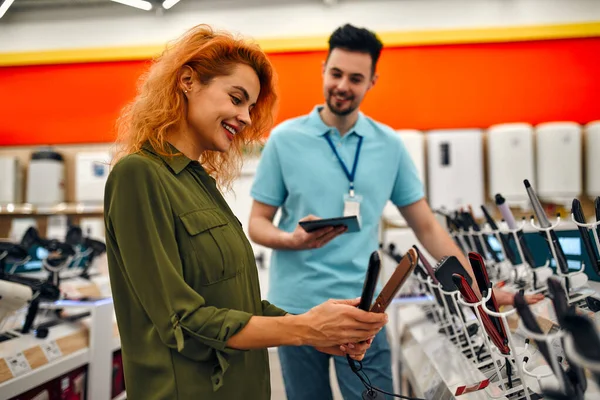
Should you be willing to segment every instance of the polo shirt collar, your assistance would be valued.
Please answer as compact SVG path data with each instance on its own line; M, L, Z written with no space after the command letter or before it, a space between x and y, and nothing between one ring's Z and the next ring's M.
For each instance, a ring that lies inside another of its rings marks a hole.
M325 124L321 118L320 111L325 107L322 105L316 105L308 116L308 121L313 133L318 136L322 136L335 129ZM353 133L359 136L368 136L373 130L363 113L359 112L357 121L350 129L348 133Z

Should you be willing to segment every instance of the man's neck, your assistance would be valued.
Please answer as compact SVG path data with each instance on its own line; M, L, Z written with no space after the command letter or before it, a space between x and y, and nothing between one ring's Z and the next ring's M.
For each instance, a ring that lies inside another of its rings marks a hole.
M322 120L327 126L334 127L340 132L340 136L344 136L356 122L358 118L358 109L347 115L341 116L333 113L326 104L320 112L320 116Z

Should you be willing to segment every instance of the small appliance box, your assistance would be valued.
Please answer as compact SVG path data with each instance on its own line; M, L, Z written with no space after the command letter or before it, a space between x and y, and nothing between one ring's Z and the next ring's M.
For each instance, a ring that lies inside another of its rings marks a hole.
M444 209L451 211L471 205L476 218L483 216L479 206L484 204L484 195L483 154L482 131L478 129L446 129L442 130L432 130L427 133L428 197L432 209Z
M106 151L98 152L78 152L75 158L75 201L80 203L101 204L104 198L104 190L107 178L110 170L111 156L110 152Z
M598 196L600 196L600 121L594 121L587 124L585 128L586 136L586 143L585 147L586 151L586 195L593 199Z
M0 182L3 182L0 186L0 205L7 204L13 204L22 202L21 190L22 186L22 173L19 161L17 157L9 156L0 156Z
M532 185L536 188L534 150L533 127L526 123L511 123L509 124L500 124L489 127L487 133L489 188L489 197L493 199L496 194L501 194L507 201L511 205L526 207L529 199L523 185L523 180L528 179Z
M37 151L32 154L28 169L27 188L27 202L37 206L51 206L65 202L65 168L63 156L49 148Z
M416 167L418 175L423 185L424 189L426 188L425 175L425 138L423 132L418 130L405 129L397 131L401 138L403 143ZM390 223L401 226L406 225L406 222L394 204L389 200L383 210L383 218Z
M564 205L570 208L572 199L579 196L582 192L582 127L576 122L562 121L544 123L536 126L537 172L537 193L542 200Z

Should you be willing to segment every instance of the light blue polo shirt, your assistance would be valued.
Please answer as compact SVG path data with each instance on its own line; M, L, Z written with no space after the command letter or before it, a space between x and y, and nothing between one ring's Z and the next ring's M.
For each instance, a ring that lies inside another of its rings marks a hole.
M360 296L371 252L378 249L378 230L381 216L388 199L398 206L410 205L424 197L424 190L416 169L399 135L392 129L360 113L355 126L342 137L336 129L325 125L318 112L323 106L316 106L310 114L285 121L274 128L263 150L250 195L259 202L283 208L278 226L282 231L293 232L300 219L310 214L323 218L339 217L343 215L345 194L349 193L349 180L324 135L329 135L334 145L347 167L351 172L359 137L363 137L354 183L356 195L363 196L360 208L361 232L342 234L321 248L306 250L274 250L271 256L268 300L291 313L302 313L329 299L352 299Z

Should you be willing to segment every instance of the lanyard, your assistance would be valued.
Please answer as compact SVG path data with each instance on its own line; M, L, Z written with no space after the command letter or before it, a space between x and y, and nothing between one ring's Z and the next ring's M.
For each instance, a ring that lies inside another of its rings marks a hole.
M333 143L328 133L327 135L326 133L325 138L336 156L343 169L343 170L347 177L350 183L350 197L354 197L354 180L361 147L363 138L362 136L359 136L359 140L357 146L353 165L351 174L348 170L344 162L340 156Z

